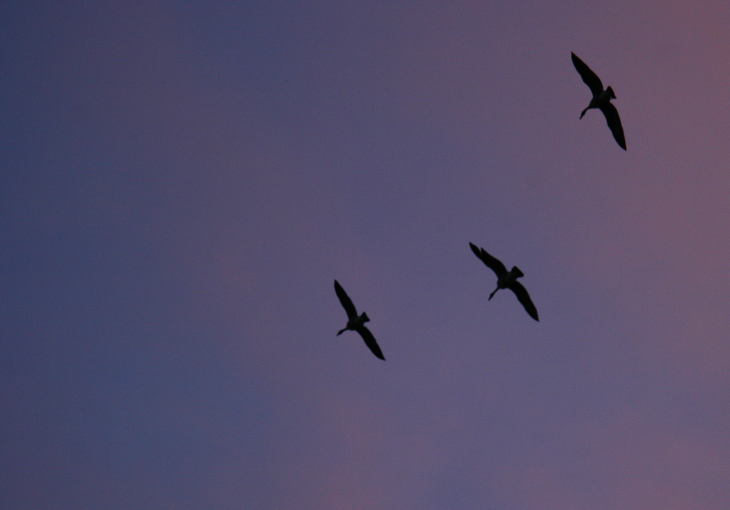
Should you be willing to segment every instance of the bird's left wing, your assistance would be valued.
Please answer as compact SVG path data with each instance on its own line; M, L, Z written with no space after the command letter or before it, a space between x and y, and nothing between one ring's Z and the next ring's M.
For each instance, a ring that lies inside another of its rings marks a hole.
M472 251L486 266L493 270L498 277L507 272L507 270L503 263L498 259L487 252L483 248L479 247L474 244L470 242L469 244Z
M588 86L594 96L596 96L604 90L600 79L578 56L571 52L571 58L574 66L580 75L585 84Z
M357 313L356 309L354 305L345 291L336 279L334 283L336 294L341 304L345 310L347 314L348 318L352 318L357 317Z

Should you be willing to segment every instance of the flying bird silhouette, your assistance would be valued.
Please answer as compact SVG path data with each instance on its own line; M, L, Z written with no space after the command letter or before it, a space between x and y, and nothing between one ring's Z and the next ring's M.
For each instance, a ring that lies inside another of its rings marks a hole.
M349 297L337 280L334 283L335 291L342 306L345 309L348 319L346 326L337 333L338 336L347 330L356 331L361 336L365 343L374 355L380 359L385 360L384 356L374 337L368 328L364 324L370 320L365 312L359 315L354 305Z
M510 288L526 311L534 320L539 321L537 309L531 300L527 290L516 280L524 275L518 267L514 266L508 271L503 263L495 257L491 255L483 249L470 242L469 245L474 254L488 267L496 274L498 278L497 287L489 296L488 300L491 300L495 293L500 289Z
M608 125L616 141L621 148L626 150L626 144L622 127L618 112L614 105L609 101L616 98L613 89L609 86L604 90L600 78L577 56L571 52L571 59L576 69L585 83L591 91L592 97L588 105L581 113L579 118L582 119L587 110L594 108L600 109L604 115Z

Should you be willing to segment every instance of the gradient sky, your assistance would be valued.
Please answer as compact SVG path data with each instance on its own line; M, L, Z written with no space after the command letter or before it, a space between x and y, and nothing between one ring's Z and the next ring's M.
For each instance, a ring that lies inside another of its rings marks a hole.
M612 2L181 1L7 1L0 3L1 76L0 305L0 506L4 509L264 509L725 510L730 507L730 271L730 100L730 7L726 1L617 0ZM597 110L577 119L591 96L569 60L573 50L615 90L629 151L619 149ZM532 321L507 290L486 301L496 277L471 254L469 240L521 269L542 321ZM368 316L388 361L376 360L354 333L335 336L346 320L332 288L336 277Z

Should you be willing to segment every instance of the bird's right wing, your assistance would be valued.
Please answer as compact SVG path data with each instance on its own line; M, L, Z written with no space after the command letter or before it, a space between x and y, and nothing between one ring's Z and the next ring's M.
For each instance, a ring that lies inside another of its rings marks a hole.
M585 84L589 87L593 95L596 96L603 91L603 86L600 79L578 56L571 52L571 58L574 66L580 75Z
M608 103L601 107L602 112L606 118L607 123L617 143L622 149L626 150L626 144L623 131L622 126L618 112L614 105L612 103Z
M365 342L368 347L375 356L382 360L386 360L381 350L374 337L370 331L366 326L361 326L357 330Z
M355 307L351 300L337 280L335 280L334 285L337 296L341 304L345 310L349 319L357 317L357 312Z
M498 277L503 274L507 272L506 268L503 263L496 258L491 255L482 248L479 247L470 242L469 244L472 251L485 265L491 269L496 273Z
M527 312L534 320L539 321L538 314L537 310L530 297L527 291L519 282L515 281L510 287L517 297L518 301L522 304L524 308Z

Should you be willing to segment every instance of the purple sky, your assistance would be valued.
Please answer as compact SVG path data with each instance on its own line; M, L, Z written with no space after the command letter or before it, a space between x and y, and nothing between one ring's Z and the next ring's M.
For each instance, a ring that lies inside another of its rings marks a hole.
M4 509L265 509L724 510L730 507L730 274L729 270L730 12L727 1L401 2L189 1L0 3L2 181L0 187L0 348L0 507ZM573 50L615 90L629 151L618 148L599 111L577 118L591 97L569 60ZM542 321L532 321L508 290L487 301L496 277L469 252L469 240L521 269ZM388 361L377 361L354 332L335 337L346 319L332 288L336 277L368 316Z

